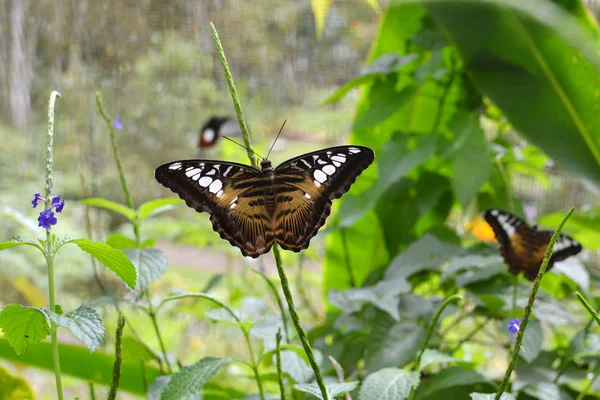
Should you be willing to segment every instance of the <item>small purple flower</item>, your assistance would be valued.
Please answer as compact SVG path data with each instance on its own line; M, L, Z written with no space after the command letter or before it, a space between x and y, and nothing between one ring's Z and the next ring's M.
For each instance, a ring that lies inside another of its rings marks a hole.
M55 216L53 211L50 209L41 212L39 217L38 218L39 225L37 226L47 229L56 224L57 220Z
M519 331L521 322L519 318L515 318L515 319L508 323L508 327L509 331L511 334L515 334Z
M38 206L38 201L46 202L45 201L45 199L38 193L37 192L34 196L34 198L31 203L32 203L34 209L35 208Z
M52 204L51 208L54 207L55 207L57 212L60 213L61 213L64 207L65 201L63 200L61 200L61 196L60 195L56 195L52 197Z
M121 119L120 115L117 115L114 122L113 121L113 126L118 130L122 130L123 126L122 127Z

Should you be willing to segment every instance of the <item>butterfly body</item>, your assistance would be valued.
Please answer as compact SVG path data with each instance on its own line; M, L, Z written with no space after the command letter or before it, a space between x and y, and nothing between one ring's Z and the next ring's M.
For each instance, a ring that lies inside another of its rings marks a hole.
M507 212L496 209L492 209L485 212L485 219L491 226L500 244L500 251L512 274L517 274L522 272L527 279L534 280L537 276L553 233L553 231L545 230L538 230L536 226L531 227L517 217ZM580 252L583 248L576 240L565 234L560 234L554 246L547 270L551 269L555 262L561 261Z
M199 212L209 213L213 228L221 237L240 249L243 255L255 258L269 251L275 242L285 249L297 252L308 247L311 238L316 235L330 213L332 201L347 192L360 173L372 163L375 155L370 148L359 146L337 146L296 157L274 168L269 160L262 160L260 170L243 164L208 160L184 160L171 162L158 167L154 173L157 181L179 195L189 206Z

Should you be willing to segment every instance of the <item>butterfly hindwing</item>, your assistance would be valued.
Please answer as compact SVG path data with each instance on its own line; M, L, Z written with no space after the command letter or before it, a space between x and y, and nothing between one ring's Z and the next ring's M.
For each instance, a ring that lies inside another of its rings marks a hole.
M234 163L202 160L183 160L164 164L156 169L155 174L157 181L179 195L186 203L190 207L199 212L209 213L213 228L221 237L240 249L245 256L255 257L268 251L274 242L274 234L264 204L251 197L246 196L252 189L253 185L261 181L260 171L246 165Z
M538 273L553 232L549 231L539 231L535 228L531 227L517 217L507 212L493 209L485 212L485 218L492 228L500 245L501 254L509 267L509 271L514 274L522 272L527 279L534 280ZM553 264L581 251L579 243L567 235L560 234L555 244L548 268L552 268Z
M276 191L275 222L275 231L277 243L283 248L297 252L308 247L311 238L315 236L325 222L331 211L332 200L339 198L348 191L356 179L374 160L374 154L372 150L366 147L358 146L338 146L317 151L294 158L283 163L275 169L277 182L282 182L282 187Z

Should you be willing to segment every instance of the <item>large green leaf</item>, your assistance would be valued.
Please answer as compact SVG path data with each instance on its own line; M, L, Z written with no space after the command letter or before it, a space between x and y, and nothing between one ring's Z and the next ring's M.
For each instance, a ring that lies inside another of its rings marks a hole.
M358 382L356 380L355 382L331 383L326 384L326 388L329 394L329 398L337 398L341 394L346 392L350 392L358 386ZM311 394L319 399L324 400L321 391L319 387L316 383L311 383L309 384L298 384L294 385L295 389L303 392Z
M218 370L234 360L230 358L222 358L206 357L197 363L190 366L185 367L173 375L161 394L161 400L178 400L184 398L184 396L192 396L201 393L204 386L218 371Z
M99 351L90 354L88 348L71 345L59 344L59 350L62 374L96 384L109 386L112 380L112 372L115 356ZM18 356L10 346L6 339L0 339L0 358L8 361L43 369L47 371L53 371L52 346L50 342L42 342L31 348L28 352ZM132 360L124 359L122 365L121 379L119 389L125 391L142 395L144 391L144 380L141 373L146 373L147 380L151 382L154 378L160 375L160 370L150 365L145 365L143 371L138 360Z
M417 390L415 394L415 399L428 398L439 398L442 394L447 396L447 389L457 386L464 386L487 382L487 378L474 371L466 371L457 367L451 367L443 370L429 379L426 384L422 383ZM435 397L431 396L435 393ZM450 399L454 397L446 397Z
M566 170L593 185L596 189L600 188L600 120L598 116L597 98L600 91L600 64L598 31L586 16L581 2L572 2L568 11L547 0L408 0L395 2L406 5L412 11L415 2L424 5L457 49L469 74L484 94L491 98L521 135L544 151Z
M58 325L67 328L71 333L85 344L91 352L97 349L100 345L104 336L105 329L101 319L94 309L84 306L80 306L75 310L63 316L55 313L47 309L43 309L49 319Z
M367 347L367 354L365 358L365 369L369 372L373 372L386 367L403 366L412 361L421 347L425 338L425 329L420 325L415 322L409 321L402 321L397 323L389 318L383 318L379 317L372 322L373 326L373 331L370 336Z
M149 284L159 279L166 271L168 267L168 259L161 250L149 248L142 249L125 249L124 252L131 261L135 267L137 278L137 289L141 291L145 290Z
M101 208L119 213L131 221L135 221L137 215L136 211L131 209L124 205L101 198L90 198L80 201L84 204L90 206Z
M397 368L386 368L368 375L360 389L359 396L359 400L404 400L409 396L412 390L418 386L419 382L419 376L417 372L411 372Z

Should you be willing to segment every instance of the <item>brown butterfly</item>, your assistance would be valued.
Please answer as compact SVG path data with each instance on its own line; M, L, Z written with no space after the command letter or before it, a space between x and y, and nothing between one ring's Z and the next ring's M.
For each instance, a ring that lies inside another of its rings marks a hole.
M371 149L361 146L337 146L316 151L293 158L273 169L270 160L264 159L259 170L247 165L222 161L200 160L185 160L169 162L158 167L155 172L155 180L179 195L189 206L199 212L208 212L214 229L221 237L240 249L243 255L255 258L269 251L275 242L284 249L298 252L308 247L311 238L316 235L330 213L332 200L339 198L348 191L356 179L374 160L374 154Z
M496 209L491 209L485 212L485 219L492 228L500 245L501 254L507 264L511 273L516 274L522 272L527 279L534 280L539 272L544 256L554 231L539 231L536 226L531 227L517 217L507 212ZM554 246L547 270L551 269L554 263L565 259L580 252L583 248L576 240L567 235L560 234Z

